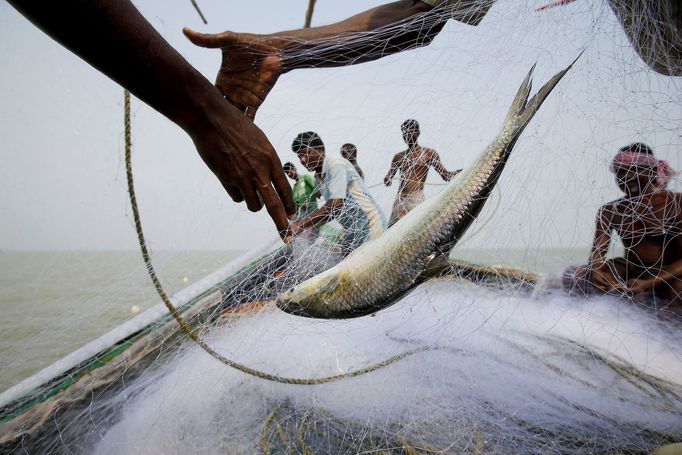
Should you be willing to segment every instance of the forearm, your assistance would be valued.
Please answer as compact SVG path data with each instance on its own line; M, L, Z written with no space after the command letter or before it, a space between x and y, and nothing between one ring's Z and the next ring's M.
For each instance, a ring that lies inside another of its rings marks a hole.
M398 170L398 167L395 161L391 163L391 168L390 166L389 170L384 178L384 182L390 182L394 177Z
M299 230L312 229L320 226L330 221L334 218L334 212L336 208L327 203L312 213L308 216L296 222L296 224Z
M402 0L377 7L335 24L325 26L279 33L270 36L281 44L284 72L299 68L320 67L333 67L370 61L405 50L426 45L439 33L447 19L440 11L433 11L433 14L422 14L434 10L431 6L417 0Z
M657 275L656 280L660 282L668 282L682 279L682 259L673 262L663 267L660 273Z
M595 235L588 261L588 266L592 269L600 267L604 265L606 256L611 242L611 237L609 224L605 220L598 216L596 224Z
M219 97L219 92L158 34L129 0L67 0L56 2L42 2L26 0L8 0L12 5L37 26L63 45L170 119L187 130L198 120L200 111Z
M443 180L448 181L451 179L454 174L449 171L446 169L441 165L441 166L435 168L435 169L439 175L440 175Z
M368 32L402 21L417 14L431 11L431 6L419 0L401 0L375 7L337 23L323 26L299 29L275 33L267 36L276 39L283 39L293 41L306 41L319 43L331 39L335 39L344 34Z

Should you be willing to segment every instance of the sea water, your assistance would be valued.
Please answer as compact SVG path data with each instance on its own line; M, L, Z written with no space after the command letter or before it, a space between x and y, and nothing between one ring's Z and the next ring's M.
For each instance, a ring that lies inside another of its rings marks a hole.
M143 311L159 301L139 252L131 251L69 252L22 252L0 251L0 307L3 313L0 322L0 391L8 388L134 316L134 306ZM237 255L234 251L210 252L159 252L152 255L158 274L168 293L172 294L208 274Z

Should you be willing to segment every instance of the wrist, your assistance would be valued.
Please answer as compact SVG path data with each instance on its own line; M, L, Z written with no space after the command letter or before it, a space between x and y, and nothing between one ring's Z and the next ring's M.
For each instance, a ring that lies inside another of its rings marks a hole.
M204 132L208 129L212 128L217 118L224 118L225 115L231 115L238 116L239 113L236 108L226 101L218 89L201 76L201 80L195 80L185 85L185 94L183 98L188 101L179 104L173 113L173 121L190 135L193 137Z

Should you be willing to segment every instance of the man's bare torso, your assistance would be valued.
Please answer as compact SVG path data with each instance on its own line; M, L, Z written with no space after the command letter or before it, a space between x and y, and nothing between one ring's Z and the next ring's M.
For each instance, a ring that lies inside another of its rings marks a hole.
M632 198L622 198L602 206L602 216L607 230L614 230L621 238L626 250L625 260L636 266L656 268L682 258L682 194L665 191L660 191L652 195Z
M396 155L398 159L398 168L400 171L400 184L398 192L402 198L418 191L423 191L429 168L435 151L426 147L416 146L414 149L401 152Z

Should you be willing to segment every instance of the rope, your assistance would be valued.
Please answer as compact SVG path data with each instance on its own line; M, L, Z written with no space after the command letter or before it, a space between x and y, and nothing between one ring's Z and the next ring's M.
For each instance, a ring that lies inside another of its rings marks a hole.
M316 0L309 0L309 2L307 10L305 19L304 28L310 28Z
M270 446L268 443L267 436L268 438L270 425L274 419L277 412L282 406L284 402L282 401L275 406L267 418L265 422L262 430L261 439L261 447L265 455L270 455Z
M191 0L191 2L197 12L204 23L205 24L207 24L207 21L195 0Z
M134 187L131 154L132 156L131 129L130 98L129 90L124 90L124 127L125 161L128 190L138 241L143 259L148 273L160 298L184 332L207 353L224 364L246 374L262 379L274 382L293 385L318 385L328 383L347 378L355 377L375 371L413 355L422 352L442 349L438 348L422 347L396 355L374 365L346 373L318 378L294 378L284 377L256 370L229 359L214 350L205 342L199 336L187 323L181 316L166 294L156 274L147 246L144 236Z

